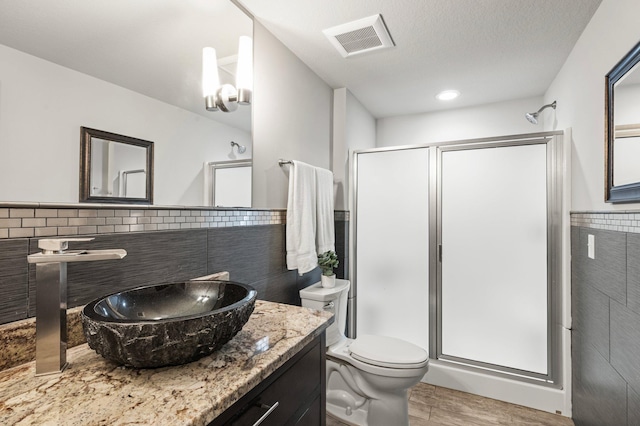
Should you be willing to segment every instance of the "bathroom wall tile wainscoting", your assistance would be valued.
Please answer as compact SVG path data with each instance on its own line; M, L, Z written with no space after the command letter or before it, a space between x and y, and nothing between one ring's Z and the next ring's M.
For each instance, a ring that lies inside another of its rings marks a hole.
M39 252L37 245L40 238L66 236L80 236L95 237L95 241L70 243L70 249L92 249L123 248L129 253L123 260L68 264L68 307L70 311L70 321L77 320L77 312L71 308L79 307L100 296L138 286L190 279L222 271L229 271L231 280L250 284L257 290L259 299L296 305L300 305L299 290L320 280L319 268L302 276L286 269L285 236L286 211L282 210L219 209L139 207L66 205L62 206L0 205L0 325L0 340L10 335L35 347L31 336L35 311L35 268L26 261L27 254ZM341 264L347 264L349 213L338 210L335 215L336 248ZM5 368L31 360L34 348L17 350L0 361L0 365ZM133 223L126 229L116 230L116 225L106 225L109 219L120 221L163 221L168 218L181 222L169 222L174 228L144 227L156 223ZM71 218L100 221L104 225L69 223ZM38 225L56 230L42 237ZM338 278L347 278L347 269L337 270ZM54 219L66 221L54 227ZM10 238L21 233L23 229L25 237ZM70 343L76 341L70 335ZM131 228L140 224L142 228Z
M34 271L26 262L27 254L37 251L36 222L27 220L44 216L72 214L76 217L114 218L128 210L130 218L157 217L183 217L189 226L179 229L115 232L115 224L112 232L82 234L79 226L103 226L99 225L78 225L77 235L95 236L97 240L81 244L81 249L124 248L130 254L121 261L69 265L69 306L74 320L78 307L101 295L145 284L189 279L223 270L230 271L231 279L254 285L261 299L300 305L298 290L318 281L319 272L315 271L300 277L295 271L287 271L285 263L285 216L278 210L257 213L252 210L214 210L182 209L159 209L131 209L75 205L60 207L0 206L0 214L7 215L0 222L0 321L3 325L0 329L12 329L17 340L33 343L30 331L34 313ZM573 420L576 426L640 425L640 272L640 212L576 212L571 214L572 234L572 377ZM420 383L410 393L411 425L483 425L487 424L572 425L569 419L463 393ZM336 248L343 266L338 272L339 278L346 278L349 217L348 212L336 212ZM33 236L9 238L9 228L17 229L18 219L21 227L33 228ZM31 359L9 351L8 357L20 364ZM589 257L590 234L595 242L594 259ZM229 217L227 221L206 221L207 217ZM255 213L260 223L245 219ZM65 235L62 225L55 230L58 236ZM154 211L157 216L144 216L145 211ZM192 217L205 221L187 222ZM2 368L12 366L4 361ZM497 420L496 415L507 416Z
M561 416L467 393L423 383L419 383L409 390L409 406L410 426L557 426L573 426L574 424L571 419ZM327 426L346 426L346 425L327 415Z
M572 232L572 382L573 417L576 425L621 426L640 425L640 211L628 212L577 212L571 214ZM593 247L593 255L589 256L589 245Z

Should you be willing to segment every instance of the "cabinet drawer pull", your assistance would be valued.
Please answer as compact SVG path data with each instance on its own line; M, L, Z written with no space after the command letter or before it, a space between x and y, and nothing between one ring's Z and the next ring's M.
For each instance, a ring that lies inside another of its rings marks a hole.
M259 406L264 409L268 409L268 411L261 417L255 422L253 426L257 426L261 424L279 405L279 402L276 402L271 406L264 404L260 404Z

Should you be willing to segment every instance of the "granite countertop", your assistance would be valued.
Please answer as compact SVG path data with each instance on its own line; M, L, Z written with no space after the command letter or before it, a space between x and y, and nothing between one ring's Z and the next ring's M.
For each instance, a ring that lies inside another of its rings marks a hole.
M253 313L244 328L218 352L186 365L153 369L132 369L119 366L99 356L85 344L69 349L67 356L69 366L62 374L35 377L35 363L31 362L0 372L0 425L123 425L127 424L148 425L206 425L283 364L326 328L333 320L332 314L299 307L257 300Z

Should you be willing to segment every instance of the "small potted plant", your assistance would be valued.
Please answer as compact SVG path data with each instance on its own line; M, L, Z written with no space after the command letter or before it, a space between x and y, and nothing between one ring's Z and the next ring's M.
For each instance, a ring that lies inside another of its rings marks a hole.
M318 265L322 271L321 281L321 285L326 288L333 288L335 285L335 279L336 277L333 270L338 267L339 263L336 253L333 251L326 251L318 256Z

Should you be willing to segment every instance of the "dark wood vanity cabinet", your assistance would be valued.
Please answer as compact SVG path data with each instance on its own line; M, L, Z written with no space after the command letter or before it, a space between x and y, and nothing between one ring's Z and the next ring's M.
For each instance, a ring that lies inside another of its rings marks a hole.
M236 426L255 425L262 418L261 426L275 425L280 426L288 425L325 426L326 386L325 367L325 333L323 332L283 365L214 420L209 426L231 425Z

